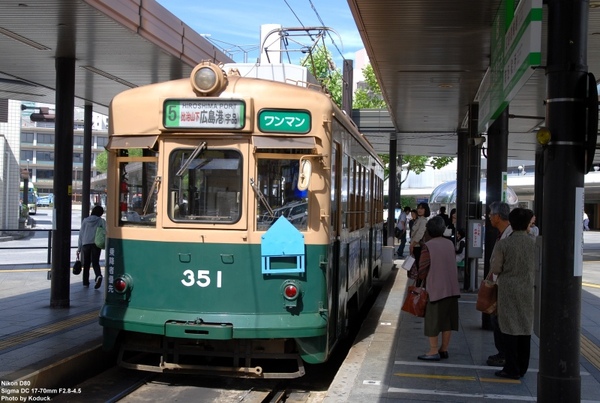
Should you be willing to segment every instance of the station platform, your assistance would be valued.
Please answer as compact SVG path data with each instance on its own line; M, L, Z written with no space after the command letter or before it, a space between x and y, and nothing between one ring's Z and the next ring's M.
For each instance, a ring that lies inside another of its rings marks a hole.
M383 287L347 357L328 390L315 394L310 402L423 402L536 401L539 352L538 339L533 335L529 373L519 380L511 380L495 377L494 373L498 368L485 365L487 357L495 353L492 332L481 328L481 313L475 310L476 293L463 293L459 301L460 317L460 330L453 333L449 349L449 358L438 362L418 361L417 356L427 351L428 342L423 333L423 320L400 311L408 281L405 272L400 268L401 260L394 260L395 267ZM104 287L98 290L82 287L81 276L71 276L70 308L50 309L50 284L47 265L0 265L0 310L1 314L0 341L0 380L4 388L57 388L75 385L92 373L98 373L114 363L114 358L101 351L101 328L98 324L98 313L104 298ZM600 261L584 262L584 284L582 294L581 402L600 402ZM11 397L3 392L2 397Z
M322 401L326 403L350 402L424 402L536 401L539 360L539 339L532 334L530 367L526 375L520 381L496 377L494 373L501 368L486 365L487 357L498 352L494 347L492 330L482 330L482 314L475 309L477 293L462 293L459 302L459 332L453 332L449 348L449 358L435 362L419 361L416 356L427 353L429 346L428 340L423 333L423 318L417 318L401 310L407 286L414 281L407 279L406 271L400 268L402 260L395 260L395 269L379 295L344 362ZM581 319L581 402L600 402L600 292L600 261L584 262L584 270L595 283L588 283L584 273L583 282Z

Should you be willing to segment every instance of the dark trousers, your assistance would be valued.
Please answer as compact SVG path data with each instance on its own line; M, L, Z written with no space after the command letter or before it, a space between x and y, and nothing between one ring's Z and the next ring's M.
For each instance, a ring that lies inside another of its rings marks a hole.
M102 275L100 266L99 262L101 251L95 244L87 244L82 246L82 257L81 257L83 269L82 279L84 285L89 285L90 264L92 266L95 274L96 278Z
M403 231L400 238L400 244L397 251L397 255L400 256L404 255L404 251L406 244L406 231Z
M524 376L528 369L530 357L530 349L531 335L510 335L502 333L502 337L505 348L505 364L503 371L509 374L514 375Z
M494 342L495 346L498 351L499 355L503 358L505 358L505 353L506 347L504 344L504 335L501 331L498 321L498 315L491 315L490 319L494 337Z
M421 251L421 247L413 247L413 256L415 259L415 264L418 269L419 267ZM418 287L420 287L422 283L422 280L418 279L415 281L415 285Z

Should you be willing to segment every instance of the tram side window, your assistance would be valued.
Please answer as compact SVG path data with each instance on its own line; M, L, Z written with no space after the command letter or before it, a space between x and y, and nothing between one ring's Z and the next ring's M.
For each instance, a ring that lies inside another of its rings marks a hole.
M256 186L263 196L262 201L257 200L257 230L267 230L279 217L284 216L298 229L303 231L307 230L308 222L308 201L307 190L301 191L297 188L299 169L299 159L272 159L260 158L258 162L258 166ZM272 216L265 204L269 205L273 212Z
M242 181L242 156L237 150L206 149L198 153L194 153L195 149L177 149L172 152L169 159L169 217L176 222L185 222L236 223L240 218L241 213Z
M120 225L133 225L156 226L156 209L158 184L157 169L157 163L155 160L151 161L133 161L133 158L131 162L120 162L119 167L119 196L120 218ZM131 152L130 155L135 154L135 152Z

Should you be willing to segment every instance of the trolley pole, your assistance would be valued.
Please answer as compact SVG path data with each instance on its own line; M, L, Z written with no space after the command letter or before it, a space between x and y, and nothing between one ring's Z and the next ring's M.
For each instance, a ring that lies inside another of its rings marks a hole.
M539 370L537 392L538 402L579 402L581 398L580 356L581 258L583 194L585 169L586 104L588 84L587 63L588 1L547 0L548 23L546 124L552 136L544 151L543 196L543 219L544 231L542 256Z

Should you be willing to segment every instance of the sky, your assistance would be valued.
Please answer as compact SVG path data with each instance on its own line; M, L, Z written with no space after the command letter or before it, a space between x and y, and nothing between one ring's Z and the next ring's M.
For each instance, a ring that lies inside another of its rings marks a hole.
M227 53L237 62L245 62L244 58L251 63L257 61L260 38L260 26L264 24L279 24L283 27L292 27L325 26L334 30L324 43L332 55L337 68L342 69L342 58L355 59L354 53L364 47L346 0L228 0L220 2L212 2L193 0L156 0L164 7L198 33L206 36L209 41ZM310 45L311 41L306 37L294 37L291 41L297 41L304 45ZM305 55L295 51L291 56L294 63ZM215 5L211 9L208 4Z

